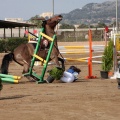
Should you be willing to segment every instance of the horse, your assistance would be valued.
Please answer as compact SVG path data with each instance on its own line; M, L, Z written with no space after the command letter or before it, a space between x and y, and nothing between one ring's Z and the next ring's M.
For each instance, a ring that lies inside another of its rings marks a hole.
M4 74L8 74L8 70L10 62L13 61L14 61L20 65L23 66L23 70L22 74L28 73L33 55L35 48L34 44L32 43L25 43L23 44L22 44L17 47L12 51L14 52L11 52L5 55L2 60L1 69L1 73ZM51 37L55 34L55 30L54 30L57 24L61 21L63 17L60 15L56 15L58 16L53 16L53 17L47 20L43 20L42 26L44 27L44 31L43 33ZM64 59L60 57L59 58L60 53L58 47L57 40L55 40L54 43L52 51L50 57L49 61L54 60L54 61L56 64L56 66L61 67L61 65L62 63L62 68L65 69L64 63ZM38 51L37 55L44 59L46 59L48 50L49 49L50 45L49 46L50 42L49 40L45 39L46 41L44 43L44 38L43 38L42 42L39 44L41 44ZM48 41L47 44L46 43L47 40ZM60 65L59 60L61 63ZM48 49L46 49L47 47Z

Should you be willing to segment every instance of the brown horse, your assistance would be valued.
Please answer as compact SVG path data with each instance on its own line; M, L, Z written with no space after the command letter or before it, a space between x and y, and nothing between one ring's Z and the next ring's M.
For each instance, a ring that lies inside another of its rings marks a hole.
M25 43L27 44L22 44L16 48L15 48L13 52L5 55L3 58L1 66L1 73L6 74L8 74L8 69L10 61L14 60L14 61L23 66L23 73L28 73L31 62L32 57L34 52L35 46L34 48L34 44L30 43ZM56 16L55 16L47 20L44 20L42 25L44 28L44 33L52 38L54 34L55 34L54 29L58 23L62 20L62 16L60 15ZM56 65L60 67L60 65L59 60L62 64L62 68L64 68L64 62L63 58L58 57L59 53L60 54L57 43L57 40L55 40L53 48L51 53L50 60L54 60L56 64ZM43 44L41 45L40 45L37 55L43 58L44 59L46 59L47 54L49 47L50 47L48 43L46 47L44 44L44 42L40 44ZM47 47L48 49L46 49Z

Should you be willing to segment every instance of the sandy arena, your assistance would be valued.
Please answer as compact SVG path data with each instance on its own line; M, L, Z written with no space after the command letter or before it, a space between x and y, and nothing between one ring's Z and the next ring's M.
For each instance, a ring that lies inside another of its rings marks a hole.
M37 84L34 82L30 82L25 78L21 79L19 84L8 84L4 83L4 86L0 96L0 120L120 120L120 89L117 88L117 80L105 79L101 79L100 75L101 65L102 64L93 64L93 76L97 76L97 78L95 79L85 79L86 76L88 76L88 70L87 63L79 62L81 63L75 62L66 62L66 69L72 65L75 65L81 69L83 71L79 74L79 78L76 82L72 83L60 83L62 82L56 80L52 83L48 84L47 83L41 84ZM13 62L12 62L9 70L10 74L15 75L21 75L22 71L22 67L17 64ZM76 43L59 43L59 45L84 45L88 43L78 43L74 42ZM34 68L36 69L35 70L40 73L42 67L38 66ZM104 44L104 42L100 42L100 43L93 42L93 44L100 44L98 45ZM87 57L85 54L84 55L80 55L80 57ZM75 58L79 57L77 56L79 55L70 56ZM0 64L3 56L3 54L1 54ZM49 69L53 66L48 66L48 70ZM46 72L45 78L48 76Z

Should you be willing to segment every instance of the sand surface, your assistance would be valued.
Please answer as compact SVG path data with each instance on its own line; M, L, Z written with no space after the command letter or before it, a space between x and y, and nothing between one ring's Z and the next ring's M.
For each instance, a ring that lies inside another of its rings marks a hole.
M88 67L87 63L79 62L66 62L66 70L71 65L75 65L81 69L82 71L79 75L79 77L77 81L73 83L62 83L59 81L54 81L53 83L49 84L46 83L42 84L38 84L34 82L29 82L26 78L22 78L19 83L20 84L5 84L4 82L4 87L1 93L0 100L0 120L120 120L120 89L117 88L117 82L116 80L106 79L101 79L100 75L101 65L102 64L92 64L93 68L92 73L92 75L98 77L94 79L85 79L86 76L88 76ZM10 74L17 75L21 75L22 69L22 67L12 62L9 69ZM78 45L78 43L59 43L59 45ZM34 68L38 72L40 72L42 67L38 66ZM67 56L75 58L80 57L77 55L69 55ZM88 43L82 43L82 45L86 45ZM98 44L104 44L104 42L100 43L95 43ZM80 56L84 57L87 55L80 55ZM53 66L49 66L48 69L49 69ZM3 56L3 54L1 54L1 59ZM46 78L47 76L47 72L45 76Z

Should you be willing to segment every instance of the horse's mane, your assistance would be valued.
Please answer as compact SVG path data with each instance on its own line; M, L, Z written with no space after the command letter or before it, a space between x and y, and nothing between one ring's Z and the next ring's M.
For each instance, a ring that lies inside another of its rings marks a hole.
M42 27L45 28L46 22L46 20L42 21Z

